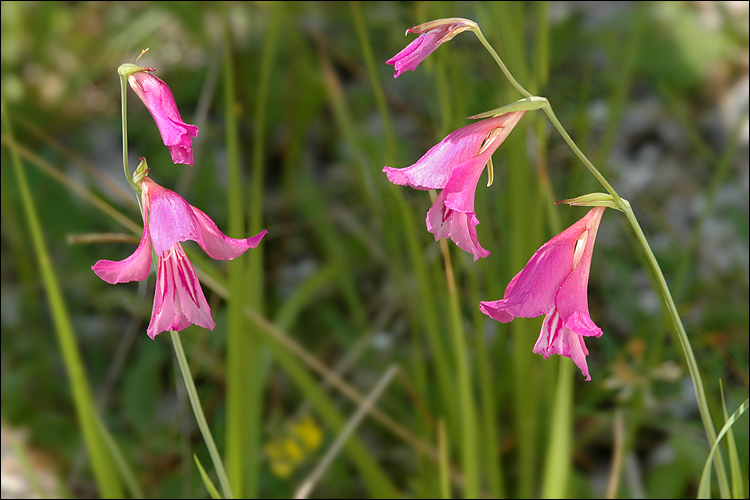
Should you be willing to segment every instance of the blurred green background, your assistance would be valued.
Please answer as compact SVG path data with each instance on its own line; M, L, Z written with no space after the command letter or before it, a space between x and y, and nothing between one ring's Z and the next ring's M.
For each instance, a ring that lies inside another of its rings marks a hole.
M226 137L236 119L240 185L246 207L269 233L256 251L260 268L252 277L263 297L254 307L318 361L365 395L392 363L402 369L378 401L378 407L412 435L438 449L437 421L446 418L451 463L459 473L460 432L452 405L455 371L443 257L423 223L431 202L427 193L388 184L382 166L406 167L470 116L520 99L471 32L441 46L417 70L393 79L393 67L383 63L413 39L404 29L443 16L476 20L518 81L534 94L547 97L573 139L635 210L672 289L704 378L717 428L722 426L720 380L730 414L748 396L748 4L744 2L2 2L2 95L7 111L2 130L2 420L12 428L28 429L28 447L41 451L70 496L97 495L87 464L64 365L11 164L9 144L17 144L98 409L148 497L208 497L191 456L210 466L165 335L146 337L155 279L111 287L89 270L98 259L120 260L134 251L142 221L122 171L118 66L151 49L139 62L170 85L184 120L199 126L194 167L173 165L147 110L131 91L128 99L130 168L146 155L153 179L206 212L231 237L242 237L257 229L229 230L232 147ZM528 115L494 156L495 184L476 188L479 241L492 255L478 262L449 243L477 412L482 492L490 496L540 496L560 359L531 355L542 318L501 325L478 313L478 300L495 300L540 244L585 214L585 209L550 205L545 185L558 201L601 189L540 113ZM708 450L683 357L640 249L623 217L608 210L600 228L589 285L590 313L605 335L588 342L591 383L575 372L569 481L563 493L575 498L605 495L615 455L622 459L617 497L693 497ZM297 357L289 361L261 335L247 368L258 388L254 480L249 495L291 497L337 436L307 380L347 419L358 406ZM227 306L220 292L203 284L217 325L213 333L192 326L181 333L213 435L223 450L227 394ZM356 432L369 456L403 497L437 495L437 464L378 420L367 417ZM377 496L347 453L337 457L312 493L321 497ZM225 282L231 267L192 250L196 267ZM747 491L748 415L734 427ZM133 233L89 200L96 195L137 225ZM613 446L617 415L623 416L624 449ZM128 235L120 244L106 235Z

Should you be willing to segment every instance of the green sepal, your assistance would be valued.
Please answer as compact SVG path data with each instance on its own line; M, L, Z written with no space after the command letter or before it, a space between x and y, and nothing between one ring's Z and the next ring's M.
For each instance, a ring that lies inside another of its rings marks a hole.
M151 67L141 67L131 63L124 63L118 67L117 73L122 77L127 77L135 73L142 72L152 72L156 70Z
M140 162L138 166L133 174L133 180L136 186L140 186L140 185L144 178L148 176L149 168L146 160L144 157L140 157Z
M625 211L612 195L605 193L591 193L574 198L559 201L555 204L567 204L573 206L606 207L615 209L625 213ZM630 205L628 201L620 197L621 202L629 209Z
M544 97L532 96L531 97L523 98L513 103L488 111L468 117L470 119L477 119L495 117L512 112L521 111L531 111L540 109L547 105L548 100Z

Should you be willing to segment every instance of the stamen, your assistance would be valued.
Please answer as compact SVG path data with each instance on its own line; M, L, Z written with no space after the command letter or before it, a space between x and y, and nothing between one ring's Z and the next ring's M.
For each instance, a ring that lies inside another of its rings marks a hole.
M134 65L148 50L149 52L149 48L145 48L147 49L143 49L139 55L134 61Z
M577 266L581 259L583 255L584 250L588 235L588 230L585 230L578 238L575 245L574 254L573 268L577 267Z
M486 151L495 141L502 131L503 126L501 126L491 131L485 139L477 154L480 155Z
M492 157L490 157L488 163L487 168L488 166L488 180L487 187L489 187L493 184L494 180L494 169L492 159Z
M442 211L442 223L446 223L445 222L450 215L452 211L452 210L445 206L443 206Z

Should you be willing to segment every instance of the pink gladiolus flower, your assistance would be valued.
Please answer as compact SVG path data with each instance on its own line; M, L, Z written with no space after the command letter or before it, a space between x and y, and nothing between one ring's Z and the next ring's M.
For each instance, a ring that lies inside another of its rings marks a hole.
M542 246L532 257L522 271L513 278L507 287L502 300L480 302L480 310L495 320L505 323L511 321L516 317L533 317L546 314L540 335L532 351L547 358L553 353L572 358L587 380L591 380L586 361L588 351L584 343L584 337L591 336L600 337L603 331L590 319L587 297L587 287L594 244L604 207L594 207L580 220Z
M235 239L225 236L205 213L187 203L181 196L146 177L141 183L144 226L142 238L138 247L132 255L121 261L100 260L91 268L100 278L111 284L144 280L148 275L151 267L152 249L158 255L156 290L151 319L147 332L152 339L162 331L172 330L181 331L192 323L213 330L215 325L208 305L195 272L181 245L181 241L194 240L214 260L232 260L251 248L256 248L267 231L246 239Z
M432 21L407 29L406 33L416 33L420 35L405 48L385 63L394 65L395 70L394 79L404 72L408 70L414 71L420 63L443 43L450 40L461 32L478 28L477 24L470 20L458 18L451 18Z
M164 143L169 149L174 163L193 165L192 138L196 138L199 131L197 126L185 123L182 119L176 105L173 94L165 82L146 71L139 71L128 75L128 81L131 87L147 107L154 119L162 137ZM153 72L153 67L147 69Z
M492 155L526 112L518 111L478 121L453 132L432 148L412 166L400 169L389 167L383 169L392 183L399 185L406 185L420 190L443 189L427 214L426 223L428 231L434 234L436 241L442 238L449 237L462 249L474 255L474 260L488 256L490 252L481 247L477 239L476 227L479 223L474 210L474 199L477 182Z

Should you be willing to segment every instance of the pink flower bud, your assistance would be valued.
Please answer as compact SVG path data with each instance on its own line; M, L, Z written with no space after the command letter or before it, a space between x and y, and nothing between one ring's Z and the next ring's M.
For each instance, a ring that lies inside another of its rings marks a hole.
M144 103L152 115L161 134L164 144L169 147L173 162L184 164L193 165L192 138L196 137L199 130L197 126L185 123L182 119L176 105L174 97L170 89L164 81L150 74L153 68L146 68L150 71L139 71L128 75L128 81L131 87Z
M394 79L404 72L408 70L414 71L420 63L443 43L450 40L459 33L469 30L478 29L477 23L469 20L460 18L449 18L432 21L415 26L407 30L406 33L416 33L420 35L405 48L385 63L392 64L395 68Z

